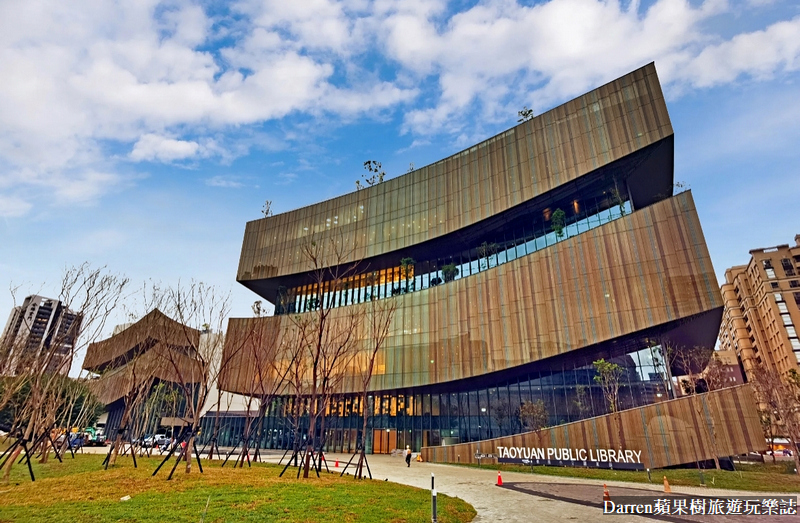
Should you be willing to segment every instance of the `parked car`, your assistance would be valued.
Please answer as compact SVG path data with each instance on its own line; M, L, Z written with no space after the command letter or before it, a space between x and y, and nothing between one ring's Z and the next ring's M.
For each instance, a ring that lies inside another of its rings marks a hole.
M154 437L154 442L155 446L160 447L164 445L168 444L171 438L168 437L164 434L156 434Z
M131 445L139 445L143 447L147 447L152 445L152 435L147 435L147 434L140 438L138 437L131 440Z
M70 445L71 445L73 449L77 449L81 448L84 444L85 440L84 436L81 434L73 434L70 440Z

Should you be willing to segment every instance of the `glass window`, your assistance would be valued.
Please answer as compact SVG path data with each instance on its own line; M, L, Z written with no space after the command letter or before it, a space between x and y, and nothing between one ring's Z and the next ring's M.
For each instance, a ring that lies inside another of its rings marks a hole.
M781 302L783 301L782 294L780 293L774 293L774 298L776 302Z
M785 326L789 326L793 325L791 318L789 314L782 314L781 316L784 324Z
M794 276L795 274L794 268L792 264L790 259L786 258L785 258L781 260L781 264L784 271L787 276Z
M780 312L783 313L788 313L788 311L786 303L782 302L780 302L777 304Z
M765 269L767 276L769 279L773 279L775 278L775 274L774 269L770 269L772 268L768 269Z
M795 329L794 326L786 326L787 334L791 337L797 337L797 334Z
M790 340L793 350L796 351L800 350L800 340L799 340L796 338L795 338L790 339Z

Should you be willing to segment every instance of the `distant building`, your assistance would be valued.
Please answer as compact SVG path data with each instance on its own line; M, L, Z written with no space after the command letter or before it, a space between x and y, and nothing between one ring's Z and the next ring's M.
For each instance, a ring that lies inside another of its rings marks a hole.
M93 390L106 408L104 424L108 438L114 438L122 423L129 392L136 387L146 387L146 391L136 396L128 425L126 437L132 438L160 431L176 434L191 419L186 410L181 381L193 384L201 382L205 372L202 361L195 353L218 354L212 346L223 343L221 334L191 328L173 320L155 308L138 321L116 326L111 337L90 345L83 363L83 369L100 375L92 384ZM201 416L216 407L218 399L224 416L230 410L240 412L246 403L242 396L218 391L217 383L209 383L208 400L201 410ZM145 413L145 407L159 387L163 383L162 391L174 399L174 403L152 409L159 414L153 418ZM217 367L221 364L216 359L211 365Z
M800 358L800 342L797 331L800 326L800 235L795 235L795 246L781 245L775 247L750 250L751 260L747 265L735 266L725 271L725 283L720 287L725 306L719 337L721 349L735 351L748 379L752 379L752 370L758 363L784 374L792 369L797 369Z
M715 371L713 360L710 364L701 374L701 378L709 384L709 388L719 388L736 386L745 383L744 374L735 351L729 350L717 350L714 354L717 361ZM708 382L717 382L712 384Z
M70 310L61 301L36 295L27 296L22 305L13 308L0 340L0 375L16 375L34 366L45 367L47 372L67 375L70 369L77 335L80 330L82 316Z

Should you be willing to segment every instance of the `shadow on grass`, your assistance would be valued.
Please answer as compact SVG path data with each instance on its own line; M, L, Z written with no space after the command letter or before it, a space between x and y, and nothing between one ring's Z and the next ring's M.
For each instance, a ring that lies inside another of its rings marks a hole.
M157 459L140 458L136 470L129 458L121 458L113 469L101 470L102 455L85 455L66 459L63 465L54 460L45 465L35 464L36 482L32 484L23 467L15 466L10 483L0 487L0 521L38 522L68 520L157 522L200 521L208 504L204 522L274 521L289 522L430 522L430 495L428 491L382 481L354 481L352 477L323 473L320 479L297 480L292 474L277 477L283 467L270 464L256 464L250 469L221 468L219 463L207 463L201 475L195 465L191 474L185 474L180 466L172 481L166 481L166 475L150 476L158 463ZM439 495L439 522L458 523L471 521L477 512L461 499ZM132 496L129 501L119 501L124 496Z

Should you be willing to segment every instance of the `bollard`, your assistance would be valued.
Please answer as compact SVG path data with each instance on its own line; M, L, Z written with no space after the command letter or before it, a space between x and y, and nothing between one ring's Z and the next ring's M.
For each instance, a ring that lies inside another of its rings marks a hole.
M435 474L431 473L431 484L432 506L432 523L437 523L437 494L435 488L435 480L434 475Z

